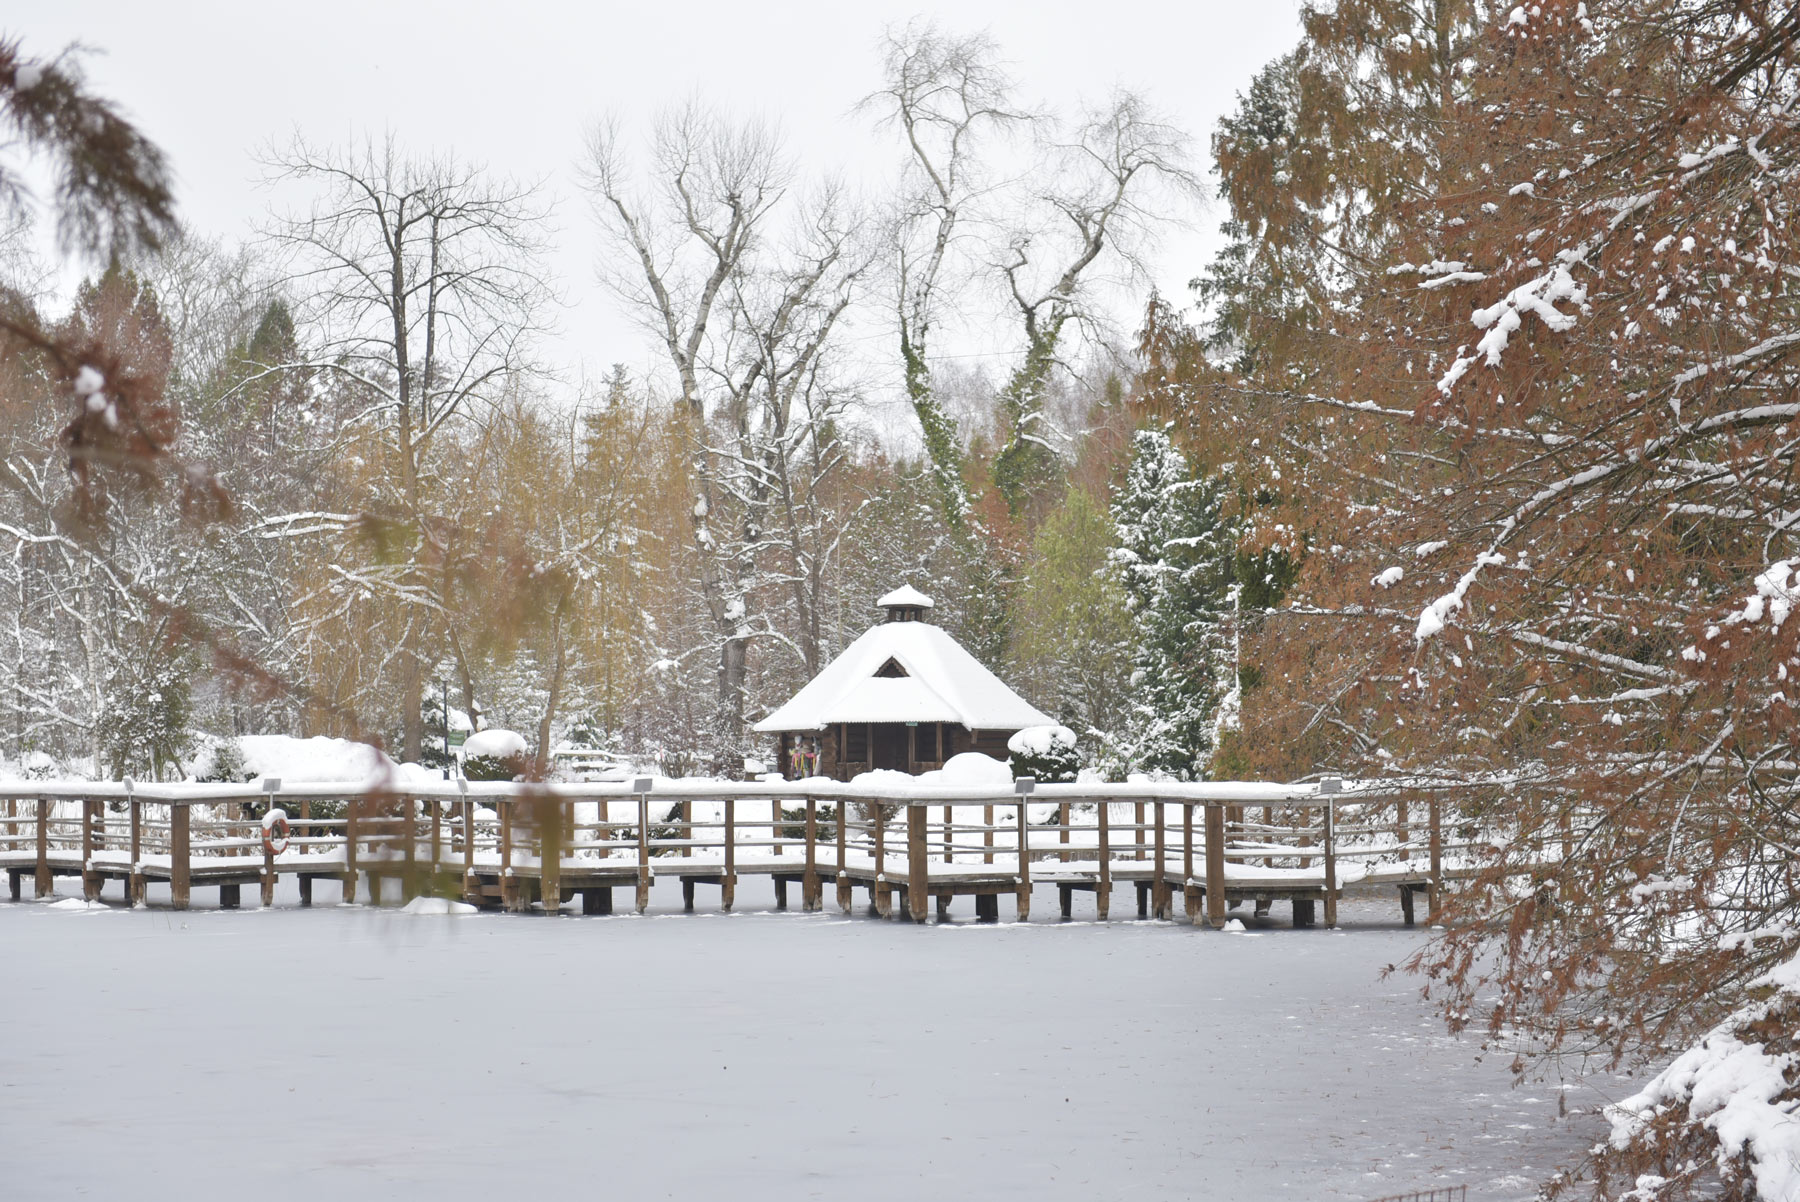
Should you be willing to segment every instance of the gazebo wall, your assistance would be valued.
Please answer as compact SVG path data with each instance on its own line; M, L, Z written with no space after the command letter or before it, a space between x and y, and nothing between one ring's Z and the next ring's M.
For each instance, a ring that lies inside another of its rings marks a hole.
M816 737L820 753L816 773L842 782L879 766L915 775L940 768L949 757L973 750L1004 761L1008 755L1007 743L1015 730L971 732L953 723L886 724L840 724L833 724L823 731L782 733L779 737L779 764L785 778L794 779L801 775L791 757L791 749Z

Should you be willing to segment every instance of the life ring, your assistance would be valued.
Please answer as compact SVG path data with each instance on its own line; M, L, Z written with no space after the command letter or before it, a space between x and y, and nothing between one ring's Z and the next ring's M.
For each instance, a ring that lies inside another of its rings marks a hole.
M290 826L284 811L273 808L264 818L262 824L262 846L268 855L280 855L289 849Z

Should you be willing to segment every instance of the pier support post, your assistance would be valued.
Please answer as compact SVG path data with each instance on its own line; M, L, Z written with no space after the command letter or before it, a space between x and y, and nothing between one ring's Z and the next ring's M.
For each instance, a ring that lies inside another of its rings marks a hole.
M723 803L724 820L723 873L721 880L721 906L724 911L730 911L734 905L736 880L735 873L735 850L736 838L735 815L735 800L727 798Z
M1109 921L1111 893L1109 803L1103 798L1098 803L1098 852L1099 856L1096 895L1096 909L1098 921Z
M142 869L142 803L134 797L130 801L130 849L126 891L129 905L135 907L144 906L146 898L146 882Z
M1031 904L1031 883L1029 845L1029 823L1027 799L1028 794L1020 794L1017 803L1017 824L1019 871L1017 880L1016 905L1017 921L1024 922L1029 920Z
M36 855L34 894L38 899L51 895L54 887L48 856L48 837L52 804L48 797L37 798Z
M104 803L91 799L84 799L81 804L81 876L84 898L91 902L100 899L102 880L94 868L95 832Z
M650 778L637 778L635 782L638 799L638 820L637 825L639 862L635 904L636 912L641 914L647 909L651 886L651 872L649 854L649 826L648 791L651 785Z
M822 885L817 868L817 802L809 796L805 803L805 865L802 886L802 908L804 912L813 912L822 909Z
M924 805L915 803L907 805L908 835L908 901L911 920L917 923L925 923L928 914L930 893L928 848L927 809Z
M183 910L189 908L191 891L190 858L190 806L179 803L170 803L170 828L171 865L170 874L171 904L174 909Z
M1152 904L1154 917L1160 921L1170 918L1170 890L1166 878L1167 833L1165 803L1159 799L1153 805L1155 828L1154 852L1155 858L1152 881Z
M1207 803L1205 810L1206 914L1208 923L1216 928L1223 926L1226 920L1226 889L1225 822L1224 806L1218 802Z
M1335 804L1329 797L1325 802L1324 817L1324 923L1327 929L1334 929L1338 926L1337 918L1338 896L1336 855L1335 850Z
M1442 827L1441 804L1437 796L1432 796L1428 802L1429 838L1429 882L1427 892L1427 923L1434 925L1439 924L1442 902L1443 885L1442 868Z

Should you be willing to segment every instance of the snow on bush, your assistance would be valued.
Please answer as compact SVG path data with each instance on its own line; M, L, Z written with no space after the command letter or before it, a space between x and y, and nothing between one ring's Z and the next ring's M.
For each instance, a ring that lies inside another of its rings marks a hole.
M1752 992L1766 995L1742 1007L1681 1056L1638 1093L1607 1109L1613 1157L1629 1170L1650 1167L1640 1160L1665 1161L1671 1140L1691 1150L1694 1143L1712 1143L1716 1169L1727 1182L1742 1183L1748 1177L1759 1199L1800 1199L1800 1120L1795 1111L1800 1102L1800 1054L1794 1025L1800 1017L1800 958L1799 954L1752 984ZM1663 1186L1677 1183L1649 1172L1639 1172L1636 1192L1647 1198L1663 1197Z
M1012 754L1012 772L1015 778L1031 777L1047 783L1075 782L1082 765L1074 734L1065 726L1047 725L1021 729L1009 739L1008 747Z
M235 740L242 754L243 777L252 780L265 777L279 778L285 782L330 782L361 783L374 778L387 777L396 771L398 765L381 751L365 743L321 736L303 739L280 735L244 735Z
M516 732L495 728L482 731L470 736L464 745L464 775L470 780L490 780L511 781L526 771L527 744L524 738Z

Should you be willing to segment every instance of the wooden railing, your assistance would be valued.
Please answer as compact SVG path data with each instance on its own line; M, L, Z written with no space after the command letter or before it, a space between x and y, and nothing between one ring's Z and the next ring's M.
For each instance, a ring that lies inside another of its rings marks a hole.
M1092 892L1105 919L1115 881L1134 881L1158 917L1171 917L1177 891L1190 917L1222 925L1233 900L1287 898L1299 908L1320 900L1330 927L1345 889L1369 883L1397 886L1410 921L1412 892L1426 892L1429 918L1437 917L1445 881L1464 870L1481 844L1469 822L1435 793L1422 799L1370 789L1223 783L920 788L905 793L823 781L746 783L657 779L581 786L448 782L385 789L267 781L262 786L0 783L0 856L17 898L24 875L45 895L55 875L80 875L91 898L105 879L124 879L130 900L141 903L147 880L167 881L175 906L186 906L194 883L217 884L227 906L241 884L258 883L266 905L282 872L300 877L303 903L315 878L335 876L353 901L359 876L401 878L403 891L439 890L459 876L463 896L519 909L534 891L545 900L635 883L640 910L658 873L716 885L730 909L740 874L800 881L806 907L817 907L828 879L847 908L853 887L868 887L878 910L891 913L893 891L903 893L910 916L923 920L931 898L973 893L985 917L998 894L1013 893L1024 916L1034 880ZM264 814L281 810L290 830L278 855L264 839Z

